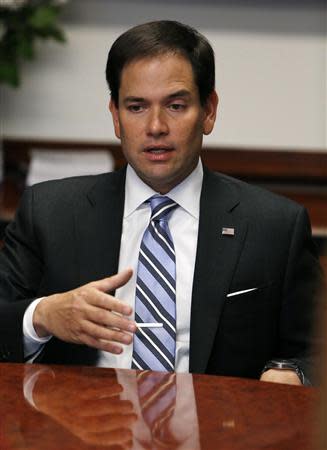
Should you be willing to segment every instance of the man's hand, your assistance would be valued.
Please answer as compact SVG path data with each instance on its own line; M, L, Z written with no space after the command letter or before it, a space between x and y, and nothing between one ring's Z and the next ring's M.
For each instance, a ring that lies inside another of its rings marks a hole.
M302 385L301 381L297 374L292 370L291 370L269 369L261 375L260 380L263 381L271 382L288 384L297 385Z
M119 355L123 350L122 346L116 343L130 344L134 338L130 335L136 331L136 323L125 317L132 313L132 308L108 293L126 284L132 276L132 270L128 269L116 275L86 285L65 293L52 295L43 299L36 307L33 318L33 323L36 333L41 337L53 335L64 341L77 344L82 344Z

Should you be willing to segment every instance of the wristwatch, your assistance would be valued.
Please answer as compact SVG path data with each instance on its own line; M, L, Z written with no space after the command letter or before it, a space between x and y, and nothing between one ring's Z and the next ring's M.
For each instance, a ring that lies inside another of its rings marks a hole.
M298 376L302 384L307 386L312 384L306 378L302 370L301 369L293 360L289 359L274 359L267 362L262 371L262 373L263 373L270 369L287 370L291 370L295 372Z

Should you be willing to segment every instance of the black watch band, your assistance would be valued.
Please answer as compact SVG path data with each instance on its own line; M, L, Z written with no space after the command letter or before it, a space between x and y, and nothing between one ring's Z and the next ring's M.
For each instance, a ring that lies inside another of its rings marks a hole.
M298 376L302 384L304 385L311 384L306 382L307 381L302 370L301 369L296 363L291 360L283 359L274 359L267 362L262 371L262 373L263 373L270 369L287 370L291 370L295 372Z

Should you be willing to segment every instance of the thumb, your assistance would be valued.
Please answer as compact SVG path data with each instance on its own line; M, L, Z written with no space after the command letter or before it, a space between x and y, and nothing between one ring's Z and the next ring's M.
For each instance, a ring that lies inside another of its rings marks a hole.
M122 271L117 274L92 283L93 286L99 290L103 292L110 292L126 284L130 279L133 273L133 269L129 268Z

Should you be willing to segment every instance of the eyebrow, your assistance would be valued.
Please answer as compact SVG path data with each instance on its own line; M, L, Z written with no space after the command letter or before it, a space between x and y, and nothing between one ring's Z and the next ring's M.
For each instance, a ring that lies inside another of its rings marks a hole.
M192 95L191 94L188 90L184 89L179 90L167 96L167 99L171 99L183 97L184 98L189 97ZM147 100L143 97L131 96L127 96L123 101L124 104L133 103L141 103Z
M129 96L127 97L123 100L124 105L125 104L135 102L143 102L146 100L143 97Z
M168 98L171 99L181 97L190 97L191 95L191 94L188 90L184 89L183 89L169 95Z

